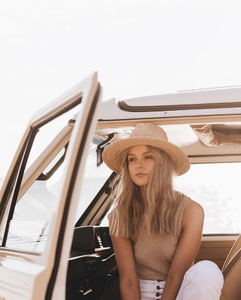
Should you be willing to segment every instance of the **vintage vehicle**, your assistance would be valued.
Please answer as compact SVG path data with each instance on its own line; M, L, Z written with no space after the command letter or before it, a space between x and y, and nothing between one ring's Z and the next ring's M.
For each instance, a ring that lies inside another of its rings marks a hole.
M240 190L241 168L241 87L187 91L171 94L130 99L112 99L101 103L102 88L95 73L33 115L20 143L0 191L0 300L85 300L109 300L120 299L118 288L118 273L108 229L108 213L111 209L111 190L116 176L102 161L101 153L107 144L127 136L138 122L150 122L161 126L166 130L169 140L182 148L189 157L192 165L189 173L175 179L175 186L203 206L205 210L205 222L202 243L196 261L207 259L214 261L223 271L225 282L221 299L241 299L241 249L238 237L241 229L241 195Z

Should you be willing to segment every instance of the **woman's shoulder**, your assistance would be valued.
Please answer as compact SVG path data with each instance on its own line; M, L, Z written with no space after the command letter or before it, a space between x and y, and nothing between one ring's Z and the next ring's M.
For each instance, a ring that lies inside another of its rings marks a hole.
M202 206L198 203L191 199L192 198L187 197L184 210L183 217L183 225L186 223L198 222L202 223L204 219L204 210Z
M202 213L203 215L204 211L203 208L200 204L188 197L187 198L185 206L185 211L187 211L189 213Z
M198 203L190 198L190 197L186 195L181 192L177 191L178 194L181 200L181 204L182 202L184 206L184 211L193 212L191 211L195 212L193 211L199 212L197 211L202 212L203 210L202 206Z

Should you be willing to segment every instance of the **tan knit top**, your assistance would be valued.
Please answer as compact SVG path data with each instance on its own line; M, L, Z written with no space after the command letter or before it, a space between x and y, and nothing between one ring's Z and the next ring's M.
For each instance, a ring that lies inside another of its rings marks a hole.
M157 280L166 280L167 275L177 246L177 244L181 234L181 223L186 201L187 201L188 197L182 194L181 194L179 207L176 216L178 219L178 225L180 229L179 231L180 233L178 237L171 234L148 234L147 229L140 225L139 234L137 241L133 244L133 248L136 265L136 269L138 277L142 279Z

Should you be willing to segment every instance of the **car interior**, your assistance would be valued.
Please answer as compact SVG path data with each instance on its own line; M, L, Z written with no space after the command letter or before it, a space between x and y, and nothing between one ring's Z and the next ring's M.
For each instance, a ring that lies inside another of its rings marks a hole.
M191 162L191 169L187 174L174 179L174 187L201 204L205 211L205 222L202 241L195 262L203 260L210 260L216 263L223 273L225 281L221 299L241 299L241 286L240 282L241 266L241 239L239 235L241 228L241 205L239 188L241 175L241 123L236 116L216 118L214 122L211 117L202 118L194 122L189 119L171 120L156 119L117 121L99 121L89 151L76 215L72 246L69 257L66 284L66 300L84 299L97 300L116 300L120 299L117 267L108 227L108 215L112 207L112 190L118 175L109 170L102 161L101 154L103 150L108 144L128 136L136 124L142 122L152 122L162 127L167 133L169 141L177 145L188 155ZM25 172L13 219L17 223L22 218L26 219L24 225L39 221L39 226L31 236L32 242L22 243L26 246L17 246L18 250L23 250L42 252L47 238L51 215L56 200L55 193L58 189L59 180L65 161L65 156L75 121L71 121L56 135ZM21 228L12 226L7 247L15 249L20 240L26 241L28 237L22 235ZM37 221L37 209L41 203L44 212ZM27 213L30 209L34 212L29 217ZM38 201L36 195L41 195Z

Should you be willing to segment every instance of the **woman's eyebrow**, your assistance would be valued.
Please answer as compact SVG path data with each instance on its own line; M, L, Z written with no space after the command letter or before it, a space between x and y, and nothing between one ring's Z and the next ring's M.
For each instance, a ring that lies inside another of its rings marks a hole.
M128 152L127 156L135 156L135 154L129 153Z
M141 153L141 155L151 154L150 151L146 151L146 152ZM127 156L136 156L136 154L130 153L128 153Z
M143 152L142 155L151 154L150 151L145 151L147 152Z

